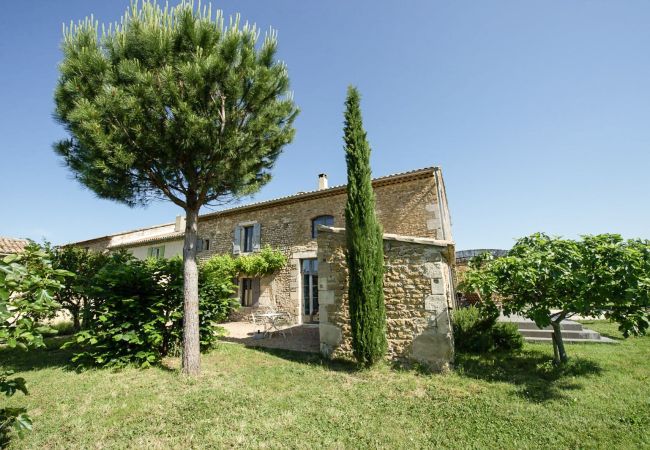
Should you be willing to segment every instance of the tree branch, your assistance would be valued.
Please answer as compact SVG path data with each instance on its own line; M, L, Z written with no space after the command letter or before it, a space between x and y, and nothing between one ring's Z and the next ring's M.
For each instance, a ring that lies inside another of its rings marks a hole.
M185 209L188 204L180 199L170 191L168 186L157 176L153 170L149 169L150 170L146 170L150 179L154 185L162 191L172 202Z

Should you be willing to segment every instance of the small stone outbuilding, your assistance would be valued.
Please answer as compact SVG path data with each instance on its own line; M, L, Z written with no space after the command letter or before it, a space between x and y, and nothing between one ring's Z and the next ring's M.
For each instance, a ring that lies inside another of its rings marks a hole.
M384 290L388 347L388 357L394 361L409 363L415 362L434 370L447 370L453 360L454 351L450 312L453 308L454 294L453 282L454 244L450 241L390 234L384 234L384 257L385 261ZM348 284L348 274L345 256L345 229L320 226L318 238L320 321L319 325L321 354L331 357L352 357L352 352L347 288Z

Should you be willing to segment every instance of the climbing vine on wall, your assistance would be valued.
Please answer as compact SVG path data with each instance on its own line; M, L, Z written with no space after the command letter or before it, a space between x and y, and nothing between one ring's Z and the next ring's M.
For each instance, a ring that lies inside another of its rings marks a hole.
M244 274L252 276L262 276L271 274L277 272L286 266L288 259L280 250L274 249L269 246L266 246L258 253L236 257L226 254L214 256L203 264L202 269L208 273L233 278L240 274Z

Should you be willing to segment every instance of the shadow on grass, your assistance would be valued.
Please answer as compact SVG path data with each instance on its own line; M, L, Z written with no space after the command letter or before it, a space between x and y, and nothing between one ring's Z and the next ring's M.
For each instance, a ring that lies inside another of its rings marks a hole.
M576 378L598 375L602 372L601 366L596 362L580 358L571 358L565 365L555 366L547 353L534 350L527 350L519 353L500 353L476 355L460 353L456 355L456 371L459 375L491 382L500 382L509 383L517 387L517 395L534 402L543 402L556 399L566 398L566 392L581 389L582 385Z
M341 359L329 359L318 353L296 351L284 349L264 347L247 347L254 350L290 361L315 366L323 367L336 372L355 372L360 370L354 361Z
M67 371L76 372L83 372L87 370L94 369L113 371L117 371L121 368L111 367L89 366L83 366L72 362L72 358L79 348L72 348L62 349L60 348L64 343L73 338L72 336L61 336L63 337L45 338L46 348L35 348L27 350L15 349L0 349L0 370L12 370L16 372L23 372L40 370L50 368L61 368ZM167 372L172 372L179 373L181 369L170 364L165 360L160 364L153 366ZM139 367L134 364L133 367Z
M261 335L254 325L248 324L244 324L248 329L244 335L242 335L242 330L238 330L235 336L229 335L219 336L220 341L242 344L248 347L255 348L261 347L288 350L302 352L309 352L318 353L320 345L318 328L298 325L283 329L283 333L278 331L274 331L271 336Z
M68 336L45 338L46 347L26 350L16 349L0 349L0 366L4 369L20 372L38 370L55 367L59 367L68 370L74 371L75 367L70 362L74 351L71 349L63 349L59 348L68 340L72 338Z

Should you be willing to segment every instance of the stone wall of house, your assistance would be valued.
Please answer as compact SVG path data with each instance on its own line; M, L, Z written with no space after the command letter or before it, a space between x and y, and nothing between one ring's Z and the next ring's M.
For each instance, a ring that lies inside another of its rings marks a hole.
M384 292L387 321L388 359L405 362L417 362L435 370L446 370L453 359L453 340L450 316L453 294L453 289L450 269L453 265L454 249L451 242L402 236L384 235L385 274L384 279ZM319 323L321 353L331 357L351 357L352 353L347 292L348 276L345 258L345 230L321 227L318 237L320 325Z
M199 220L198 231L201 238L210 240L210 250L199 253L199 259L206 259L215 254L233 253L233 233L237 226L259 223L261 228L261 246L269 245L284 252L290 261L287 267L273 277L262 280L261 292L268 296L263 301L290 313L298 320L300 316L302 283L300 265L302 259L317 258L317 241L311 237L312 218L323 215L333 215L335 226L343 226L346 195L344 188L323 191L322 196L279 204L261 205L202 216ZM438 201L438 191L433 174L398 183L380 184L375 186L377 213L385 232L435 238L442 232L443 226ZM252 308L243 308L239 311L240 317L250 313ZM259 306L264 306L261 298Z
M211 245L210 250L201 254L202 259L211 255L232 252L233 233L236 226L242 224L261 223L261 245L268 244L276 248L303 247L302 251L315 250L316 242L311 237L311 219L321 215L330 215L334 217L334 226L343 226L346 195L344 188L323 192L321 197L307 198L281 204L260 205L256 207L236 209L200 216L198 230L201 238L210 239ZM398 183L375 186L377 214L385 232L433 238L440 238L442 227L438 211L438 199L435 179L430 176Z
M254 204L201 216L198 225L199 237L210 241L209 250L200 252L198 256L200 260L205 260L216 254L232 254L235 227L256 223L260 225L261 246L269 245L284 252L290 261L286 268L273 276L260 279L260 294L258 306L270 306L290 313L300 323L302 282L301 259L316 258L318 245L311 235L312 219L322 215L334 216L334 226L343 226L346 192L343 186L267 203ZM419 171L392 179L380 179L373 182L378 217L386 233L391 233L437 239L450 239L449 218L440 170L436 169ZM171 223L147 229L143 229L78 243L94 250L103 250L114 245L126 246L128 239L150 239L165 233L176 232L180 229L177 224ZM242 318L249 314L254 308L241 308L236 318ZM146 251L148 247L159 245L152 240L145 245L138 243Z

